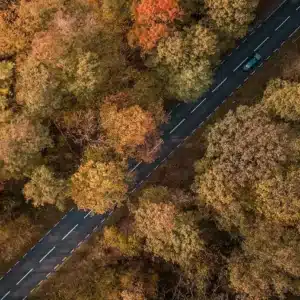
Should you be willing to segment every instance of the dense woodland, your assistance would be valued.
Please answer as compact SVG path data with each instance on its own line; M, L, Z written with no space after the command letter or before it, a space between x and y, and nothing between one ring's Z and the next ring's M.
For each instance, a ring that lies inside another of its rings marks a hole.
M30 299L90 300L203 299L217 300L238 299L278 299L300 295L300 66L299 59L285 70L280 78L273 78L268 83L261 101L250 106L240 106L206 129L200 152L205 148L203 157L194 161L193 184L182 189L158 185L148 186L129 198L127 192L135 174L128 175L128 159L152 162L158 154L152 151L160 138L159 126L168 121L166 110L174 101L194 101L211 85L214 71L224 53L245 35L254 17L259 0L25 0L13 1L5 0L0 6L0 240L0 263L8 262L41 234L40 228L32 221L44 207L55 207L62 212L73 202L80 208L102 213L116 206L127 205L128 213L117 223L94 237L90 244L74 255L71 262Z

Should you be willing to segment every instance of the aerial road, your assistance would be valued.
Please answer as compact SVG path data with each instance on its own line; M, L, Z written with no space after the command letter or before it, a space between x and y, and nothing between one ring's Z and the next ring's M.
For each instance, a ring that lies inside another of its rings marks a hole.
M255 76L256 70L263 67L264 61L268 60L286 41L294 36L300 29L300 1L286 0L243 39L237 43L236 48L225 57L216 71L213 84L210 89L195 102L188 104L184 103L178 104L170 111L170 122L162 127L162 143L156 146L160 148L159 156L153 163L149 164L138 162L131 164L129 171L136 174L136 181L128 193L132 193L143 184L152 173L156 169L167 160L169 156L211 116L227 98L243 85L251 76ZM111 212L101 215L93 216L90 212L79 211L72 209L27 253L0 279L0 300L13 300L26 299L30 292L45 279L49 278L80 244L89 238L91 233L101 229L105 220Z

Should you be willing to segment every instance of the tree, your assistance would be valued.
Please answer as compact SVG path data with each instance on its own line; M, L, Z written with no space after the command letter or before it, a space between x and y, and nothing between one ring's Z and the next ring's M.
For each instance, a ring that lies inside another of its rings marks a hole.
M272 113L279 116L284 119L288 121L300 121L300 84L295 82L291 82L279 79L276 79L269 82L264 94L263 102L266 108Z
M143 50L148 51L153 49L161 38L165 37L169 34L170 26L175 20L181 18L183 13L179 6L177 0L146 0L136 1L133 2L133 8L135 23L130 35L129 36L129 40L132 45L136 43L141 46Z
M88 210L88 209L101 214L115 207L115 205L121 205L127 198L126 194L128 189L127 178L125 166L114 162L100 162L88 161L79 167L78 171L71 178L72 183L71 185L72 197L74 201L80 209Z
M287 165L291 164L298 155L294 146L295 140L290 128L285 124L276 123L265 113L260 105L252 107L240 106L234 114L231 110L225 118L214 125L210 130L208 134L208 146L204 159L196 163L195 167L197 175L195 179L194 191L198 194L200 202L204 202L216 211L220 224L228 230L233 226L241 229L252 217L251 211L255 210L255 206L252 193L254 192L255 185L261 180L267 180L284 170Z
M157 56L155 60L162 77L168 78L167 89L170 95L184 101L192 101L196 99L209 87L212 82L212 78L213 74L212 69L212 61L218 57L217 38L213 32L203 26L203 25L198 24L183 32L177 32L173 35L163 40L158 44L157 51Z
M198 229L196 225L195 218L192 214L182 212L176 208L175 204L169 201L172 197L172 191L162 187L153 187L145 189L139 199L139 206L134 212L136 231L138 236L145 239L145 249L157 256L161 257L167 261L179 265L183 270L188 278L193 281L197 287L199 294L204 292L205 288L205 283L209 275L210 269L213 260L212 257L205 248L204 241L200 238Z
M57 206L61 210L65 209L65 202L69 195L69 189L68 182L65 180L56 178L54 173L50 169L43 165L34 170L29 182L24 185L23 192L26 200L31 201L35 207L43 206L46 204L52 204Z
M242 38L246 33L248 29L248 25L254 20L255 16L254 12L260 0L234 0L230 1L224 0L204 0L207 9L207 13L211 21L218 31L224 33L232 38Z
M229 273L231 286L238 292L246 293L255 299L268 299L272 296L282 297L288 291L300 296L299 274L300 276L299 241L299 233L295 228L282 226L260 220L253 224L245 234L242 246L243 252L234 252L229 262Z
M33 121L22 115L16 115L9 119L9 123L0 123L0 134L1 138L0 149L0 178L4 179L30 177L31 173L35 167L41 163L41 154L40 152L48 147L52 147L52 141L50 137L48 128L36 121Z
M104 237L103 235L104 240L103 242L105 247L114 248L120 251L120 253L126 256L130 257L139 256L140 253L142 249L141 246L140 240L133 234L126 235L119 231L117 227L113 226L109 227L104 228Z
M100 114L101 124L105 131L109 144L119 153L124 154L127 156L136 156L143 159L147 161L154 159L147 154L155 145L158 140L158 134L156 130L156 123L152 115L148 112L142 109L137 105L119 109L117 104L109 100L119 101L117 98L127 97L129 95L121 93L115 96L113 98L107 97L105 103L100 106ZM142 153L138 153L141 148L147 149ZM150 146L146 145L150 143Z

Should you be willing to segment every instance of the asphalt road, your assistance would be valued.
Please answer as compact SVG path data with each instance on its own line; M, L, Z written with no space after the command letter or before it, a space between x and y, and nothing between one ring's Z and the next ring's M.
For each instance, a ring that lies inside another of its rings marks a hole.
M130 192L131 193L141 186L151 173L167 160L170 155L209 118L230 95L247 81L250 76L255 76L256 69L262 67L265 60L269 59L274 52L278 51L285 41L292 37L300 28L300 1L286 0L277 9L242 40L233 51L226 56L217 70L215 76L214 84L198 101L191 104L177 104L170 113L171 118L170 122L161 128L163 142L160 146L161 148L159 158L151 164L135 163L130 166L130 172L136 172L136 181ZM19 261L0 280L0 300L13 300L26 299L30 292L44 280L51 276L82 242L88 239L92 232L101 229L104 221L109 214L92 216L89 212L79 211L73 209L67 213L55 227L50 231ZM242 69L247 60L252 57L256 51L264 58L261 63L253 70L246 72Z

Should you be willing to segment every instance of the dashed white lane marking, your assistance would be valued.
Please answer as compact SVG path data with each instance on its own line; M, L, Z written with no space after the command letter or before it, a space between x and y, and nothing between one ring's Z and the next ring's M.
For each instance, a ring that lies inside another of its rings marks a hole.
M241 84L236 88L237 89L241 88Z
M186 119L184 118L168 133L172 134Z
M262 67L263 63L261 63L258 67L260 67L258 68Z
M14 267L18 264L19 264L20 261L17 261L14 265Z
M181 105L180 103L176 105L176 108Z
M285 43L285 42L284 40L281 44L282 47Z
M203 99L193 110L192 110L190 114L192 114L196 109L197 111L197 108L208 98Z
M245 80L244 78L244 82L246 82L249 78L248 76Z
M250 34L250 36L254 34L255 32L256 31L252 31Z
M56 269L61 265L57 264L54 268L54 270L58 270Z
M11 272L12 268L11 268L5 273L7 274Z
M46 276L47 279L51 274L51 272L49 272Z
M279 51L278 47L277 49L276 49L273 51L274 53Z
M75 208L71 208L69 212L73 211L74 209Z
M261 23L256 27L259 28L262 26L262 23Z
M52 229L51 229L46 233L45 237L46 236L50 233Z
M16 284L17 285L18 285L30 274L33 270L33 268L29 270Z
M299 30L300 26L296 28L289 36L290 39L298 30ZM300 6L299 5L299 7L300 7Z
M253 75L257 72L256 71L255 69L254 71L249 74Z
M264 20L267 21L280 7L288 0L284 0L271 14Z
M89 211L84 217L85 220L92 212L93 211Z
M268 60L269 60L271 56L269 56L265 59Z
M53 251L56 247L55 246L49 250L40 260L39 263L40 263Z
M219 89L226 81L228 78L227 76L213 91L211 92L213 93Z
M0 281L4 278L2 277L4 276L0 277Z
M142 162L141 162L137 164L134 168L130 170L130 173L134 171Z
M0 300L2 300L6 298L10 293L10 291L8 291Z
M240 68L240 66L244 64L244 62L249 58L247 57L232 71L235 72Z
M290 18L290 16L289 16L274 30L276 31L282 27Z
M247 38L246 38L241 42L244 43L247 41Z
M28 299L27 298L27 296L25 296L22 300Z
M162 140L150 151L152 152L156 150L163 142Z
M75 230L78 225L77 223L63 238L61 239L63 240L70 234Z
M271 37L266 37L268 38L264 38L266 39L258 45L254 50L255 53L265 42L266 44L266 41Z
M234 95L233 94L233 92L231 92L230 96Z
M145 177L147 178L153 173L151 172Z
M85 237L85 239L88 239L90 235L91 234L87 234Z
M300 9L300 5L299 8L298 6L296 10L298 11Z
M226 61L224 60L222 60L220 64L221 65Z
M62 261L64 262L67 258L68 257L64 257Z
M232 54L232 51L229 55L228 53L229 58Z

